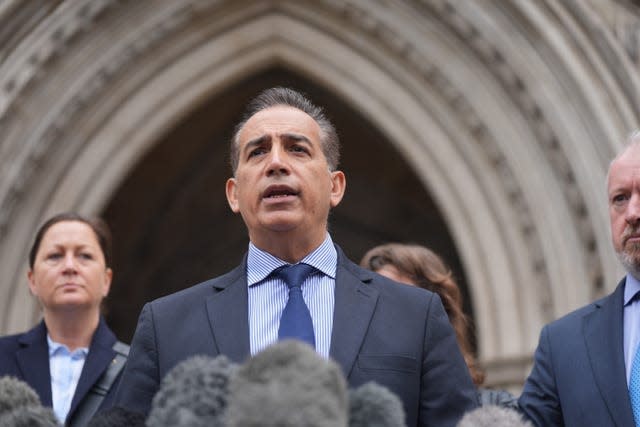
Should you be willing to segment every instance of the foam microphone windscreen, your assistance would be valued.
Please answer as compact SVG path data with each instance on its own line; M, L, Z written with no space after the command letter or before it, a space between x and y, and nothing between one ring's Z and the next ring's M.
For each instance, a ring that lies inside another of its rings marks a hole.
M149 415L147 419L147 427L197 427L202 426L215 427L224 425L224 414L228 396L228 381L235 367L224 355L213 358L206 356L194 356L176 365L163 379L157 393L154 397Z
M348 418L348 403L346 383L340 368L337 364L318 355L313 348L299 341L283 340L265 349L251 358L238 368L229 385L230 395L227 411L228 427L346 427Z
M52 409L39 405L25 406L19 407L4 413L0 416L0 426L5 427L61 427Z
M512 409L507 408L494 405L488 405L476 409L465 414L456 427L533 427L530 423L524 420L518 412Z
M17 408L28 406L38 406L41 404L37 393L26 383L14 377L4 376L0 378L0 415Z
M87 427L145 427L146 418L143 414L126 409L118 406L115 406L98 413L99 414L94 415L87 425Z
M396 395L386 388L373 382L371 382L349 391L349 427L405 427L406 425L404 409L401 401Z
M40 400L36 392L25 382L13 377L8 376L0 377L0 426L27 427L27 426L40 427L51 427L59 425L55 416L51 408L46 408L41 405Z

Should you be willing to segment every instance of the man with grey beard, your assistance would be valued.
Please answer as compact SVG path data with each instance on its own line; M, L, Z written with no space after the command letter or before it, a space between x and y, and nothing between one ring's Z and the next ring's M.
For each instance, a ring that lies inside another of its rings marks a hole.
M640 330L640 132L636 131L629 138L625 147L610 164L607 179L607 187L611 234L613 246L627 273L612 294L567 315L543 328L535 355L535 363L519 400L520 409L537 427L564 426L640 426Z

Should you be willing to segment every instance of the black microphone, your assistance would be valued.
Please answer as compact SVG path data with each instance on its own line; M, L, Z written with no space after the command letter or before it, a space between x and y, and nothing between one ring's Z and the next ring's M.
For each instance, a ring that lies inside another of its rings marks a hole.
M402 402L395 394L385 387L373 382L370 382L350 391L349 396L349 427L406 427L405 414Z
M518 412L512 409L507 408L494 405L487 405L476 409L465 414L456 427L533 427L530 423L524 420Z
M161 381L160 387L153 400L147 422L148 427L169 427L224 426L224 414L227 403L229 379L236 367L224 355L213 358L206 356L195 356L178 363Z
M230 396L227 409L227 427L249 427L253 426L270 427L346 427L348 420L348 400L346 382L340 368L334 361L328 360L318 355L312 347L299 341L283 340L265 349L252 357L239 367L229 384Z

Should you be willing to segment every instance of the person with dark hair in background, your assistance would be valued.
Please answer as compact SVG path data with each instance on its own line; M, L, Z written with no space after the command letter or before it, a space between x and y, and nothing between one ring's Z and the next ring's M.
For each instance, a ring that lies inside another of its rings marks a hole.
M0 375L14 376L30 385L38 394L43 405L51 407L62 424L69 426L84 426L97 411L111 406L118 381L129 347L118 341L100 314L101 304L109 291L112 277L110 232L105 223L98 219L90 219L75 213L62 213L47 220L37 232L29 254L29 269L27 273L30 291L38 300L43 312L43 320L28 332L0 338Z
M611 236L614 249L627 273L612 293L547 325L542 329L534 358L534 365L519 399L519 405L523 413L538 427L567 426L640 426L640 191L640 132L635 131L629 138L625 147L610 164L607 179L607 188Z
M403 401L408 426L454 426L466 411L477 407L475 389L438 295L421 289L400 285L353 264L332 241L327 229L329 210L340 203L347 185L344 173L338 170L339 143L336 131L321 109L298 92L285 88L274 88L265 91L251 102L231 141L231 159L233 175L226 183L227 200L232 211L241 215L247 228L250 242L247 255L238 267L224 275L147 304L142 310L132 344L131 354L117 396L118 403L146 413L163 376L180 361L196 354L225 355L235 362L240 362L281 338L296 338L310 343L323 357L330 357L338 363L352 388L373 380L388 388Z
M373 247L363 256L360 265L395 281L423 288L438 294L443 302L444 308L455 331L458 343L468 367L475 385L479 387L484 383L484 372L479 368L475 357L472 351L469 336L469 320L463 309L463 301L461 292L450 269L438 255L426 247L414 244L389 243ZM516 408L517 404L515 396L504 390L497 390L482 388L479 392L479 400L482 405L499 405Z

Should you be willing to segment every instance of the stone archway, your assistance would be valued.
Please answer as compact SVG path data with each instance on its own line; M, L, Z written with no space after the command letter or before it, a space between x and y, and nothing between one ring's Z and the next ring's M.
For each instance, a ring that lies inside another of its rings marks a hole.
M140 310L145 302L223 273L236 266L246 251L248 242L243 222L229 210L223 193L224 183L231 173L228 164L228 140L245 104L263 88L284 85L301 90L325 108L338 130L342 144L341 168L346 172L348 190L342 203L332 211L329 225L333 239L356 262L374 245L391 241L419 242L432 248L445 257L458 278L464 295L468 295L462 268L445 222L415 173L376 128L374 124L366 121L332 94L321 87L285 69L272 68L233 85L209 100L170 132L147 153L116 191L103 213L113 230L115 278L107 305L109 326L123 339L130 339Z
M38 315L22 278L28 243L35 228L44 217L63 208L100 213L133 166L163 136L200 104L246 77L275 66L287 68L325 88L379 129L411 166L442 211L459 252L470 287L477 324L480 356L495 384L522 381L539 329L544 323L612 288L619 271L610 248L602 184L609 158L638 121L637 45L633 44L638 12L630 4L612 1L607 4L524 2L473 3L444 0L400 2L391 7L361 2L230 1L130 2L76 0L57 2L45 9L11 0L0 11L0 21L16 31L0 33L0 196L0 268L6 280L0 289L4 304L0 328L7 332L27 328Z

